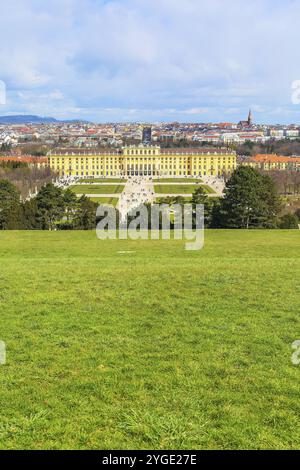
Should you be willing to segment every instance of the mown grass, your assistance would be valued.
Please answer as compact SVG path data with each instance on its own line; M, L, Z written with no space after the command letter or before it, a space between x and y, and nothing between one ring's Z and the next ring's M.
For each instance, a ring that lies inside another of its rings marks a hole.
M163 204L166 203L166 197L159 197L157 198L156 198L155 202L159 204ZM187 197L182 196L182 202L187 204L192 203L192 197ZM174 197L176 197L176 195L171 196Z
M156 183L162 182L165 183L187 183L201 183L202 181L201 179L193 178L166 178L160 177L162 178L157 178L153 180L155 184Z
M79 183L124 183L128 180L125 179L117 178L89 178L85 179L81 179L80 178Z
M77 194L115 194L122 193L124 189L125 185L74 185L76 186L71 186L70 189Z
M119 198L112 198L106 197L108 198L103 197L97 198L98 197L94 198L90 198L92 201L98 203L99 205L102 204L104 205L107 204L115 206L118 204Z
M291 363L291 343L300 337L300 235L298 231L207 231L204 250L196 252L185 251L183 241L98 241L94 232L0 232L1 269L0 274L0 338L7 344L7 364L0 367L0 400L1 406L0 449L154 449L255 449L298 449L300 444L299 368Z
M193 185L177 184L173 184L165 185L155 184L154 188L156 193L159 194L191 194L201 185ZM208 186L204 185L200 186L208 193L212 194L214 193L213 189Z

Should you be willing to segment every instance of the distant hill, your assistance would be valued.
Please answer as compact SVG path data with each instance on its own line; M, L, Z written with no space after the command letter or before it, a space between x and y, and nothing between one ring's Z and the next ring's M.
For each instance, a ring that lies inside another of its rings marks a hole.
M0 116L0 125L21 124L40 124L63 123L74 123L78 122L87 123L87 121L79 120L80 119L74 120L58 120L54 118L50 117L42 117L34 115L13 115L9 116Z

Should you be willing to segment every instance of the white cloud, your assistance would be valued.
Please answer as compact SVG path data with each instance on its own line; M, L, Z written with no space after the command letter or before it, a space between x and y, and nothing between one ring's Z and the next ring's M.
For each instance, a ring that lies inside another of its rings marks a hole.
M184 114L193 115L197 115L204 114L209 110L206 108L191 108L183 111Z
M35 0L11 0L1 5L0 28L0 40L5 46L0 49L0 78L6 82L8 93L7 106L0 108L2 112L34 111L43 114L47 112L60 116L75 109L86 117L104 120L114 118L144 119L148 112L149 118L178 119L188 115L195 118L200 114L202 120L220 120L227 114L238 121L252 105L262 120L275 116L280 120L279 109L291 110L282 114L283 119L297 118L299 110L291 104L291 84L300 74L297 58L300 35L298 20L300 13L300 0L253 0L249 3L242 0L155 0L49 0L46 4Z

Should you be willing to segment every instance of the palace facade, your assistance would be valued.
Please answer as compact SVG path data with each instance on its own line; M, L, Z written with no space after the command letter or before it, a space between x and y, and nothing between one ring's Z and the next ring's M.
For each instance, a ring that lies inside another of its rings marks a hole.
M236 167L236 153L225 149L179 148L163 149L159 146L139 145L135 146L127 146L120 149L106 149L100 152L85 150L63 150L50 153L48 157L50 168L63 176L88 177L123 177L143 175L143 176L174 177L216 176L231 173Z

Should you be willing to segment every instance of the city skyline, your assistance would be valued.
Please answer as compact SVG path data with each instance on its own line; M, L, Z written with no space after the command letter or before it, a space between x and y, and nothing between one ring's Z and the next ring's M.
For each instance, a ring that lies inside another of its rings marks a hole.
M134 125L144 127L144 130L150 129L154 126L161 126L178 124L184 126L196 126L212 128L220 126L224 126L224 129L240 129L241 131L247 127L252 128L253 131L257 128L274 128L278 127L285 128L292 128L294 127L300 129L300 123L285 123L275 122L277 123L256 122L252 109L248 109L247 119L241 119L237 121L227 121L223 120L215 121L197 121L187 120L183 121L175 120L148 121L136 120L105 121L99 122L91 120L87 120L77 117L61 119L54 116L23 114L17 114L10 112L4 115L0 115L0 127L15 125L20 126L22 125L27 126L39 126L45 124L51 125L70 124L79 124L100 126L111 125ZM247 116L246 115L239 117L244 118Z
M292 102L292 84L300 78L300 73L296 58L300 34L297 23L300 12L300 0L275 1L261 0L241 5L241 0L229 0L225 3L218 0L187 0L175 3L170 0L151 1L147 0L53 0L45 4L32 0L14 0L2 6L0 37L5 46L0 53L0 78L6 85L6 103L0 105L0 115L29 114L54 117L58 119L79 119L98 122L237 122L246 118L250 107L258 124L300 124L300 105Z

